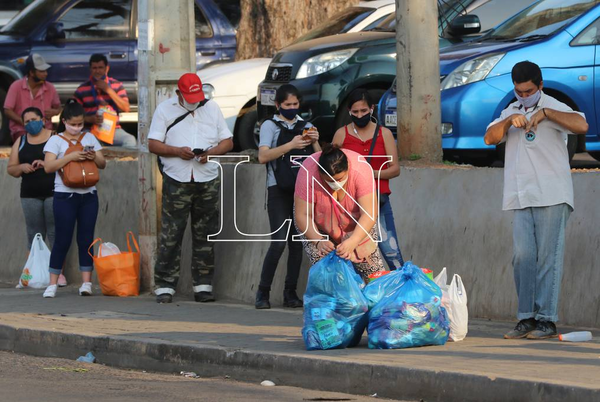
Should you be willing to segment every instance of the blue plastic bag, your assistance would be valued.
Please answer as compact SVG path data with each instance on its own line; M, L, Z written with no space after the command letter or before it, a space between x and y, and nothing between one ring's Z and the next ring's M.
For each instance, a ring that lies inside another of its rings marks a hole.
M367 302L362 292L364 283L360 276L356 273L351 262L340 258L333 251L310 268L307 287L304 296L304 323L302 334L307 350L321 350L356 346L359 342L367 324L368 316Z
M369 303L368 344L369 348L386 349L405 348L429 345L445 345L449 335L449 322L445 309L441 306L442 290L422 272L420 268L408 261L402 268L373 281L365 288L364 293Z

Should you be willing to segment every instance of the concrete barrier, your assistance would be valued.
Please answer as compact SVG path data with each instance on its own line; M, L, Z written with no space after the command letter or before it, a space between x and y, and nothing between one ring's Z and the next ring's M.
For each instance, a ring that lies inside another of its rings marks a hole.
M392 200L403 256L421 266L433 269L436 274L445 265L450 273L461 274L468 292L470 316L513 320L517 305L512 272L512 213L501 211L503 169L473 168L403 168L401 176L392 182ZM574 179L576 208L568 223L564 276L559 315L562 323L586 327L600 327L600 271L595 259L600 242L596 225L600 220L600 206L596 199L596 189L600 188L600 174L593 172L575 172ZM110 160L98 188L100 199L100 214L96 230L97 237L125 246L125 231L137 229L139 201L136 191L137 161ZM223 241L216 244L215 292L219 297L253 303L264 257L269 243L264 241ZM19 181L5 175L7 160L3 158L0 162L0 188L4 189L0 203L0 215L3 223L0 227L0 251L3 260L0 281L16 283L26 255L24 222L18 195ZM265 203L265 166L246 163L237 167L237 228L243 232L257 234L269 232ZM241 237L235 232L233 206L233 173L236 165L224 165L223 229L218 238L235 239ZM191 295L190 255L191 244L189 229L184 238L181 279L178 291ZM273 286L272 304L281 303L287 256L286 252L280 262ZM78 282L76 256L71 253L67 265L67 276ZM305 258L299 282L299 294L305 289L308 266Z

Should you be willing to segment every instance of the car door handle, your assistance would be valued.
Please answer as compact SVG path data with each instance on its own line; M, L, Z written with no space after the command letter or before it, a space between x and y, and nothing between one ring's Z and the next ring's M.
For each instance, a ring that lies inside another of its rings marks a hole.
M126 54L124 53L110 53L109 56L110 59L124 59L126 58Z
M216 55L216 53L213 49L213 51L202 51L200 52L201 56L212 56Z

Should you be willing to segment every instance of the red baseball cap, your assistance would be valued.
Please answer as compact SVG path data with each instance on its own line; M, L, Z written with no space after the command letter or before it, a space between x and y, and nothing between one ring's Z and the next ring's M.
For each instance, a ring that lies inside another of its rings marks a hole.
M196 103L205 100L205 96L202 87L202 83L200 79L196 74L192 73L187 73L182 75L178 81L178 88L182 95L185 100L190 103Z

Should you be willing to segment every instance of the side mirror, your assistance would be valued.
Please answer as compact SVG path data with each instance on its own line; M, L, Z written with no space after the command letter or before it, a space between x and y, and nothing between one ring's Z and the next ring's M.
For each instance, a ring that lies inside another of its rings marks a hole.
M454 19L450 24L448 31L449 34L456 37L463 36L471 34L479 33L481 29L481 25L479 17L476 15L461 15Z
M65 39L66 37L65 33L63 29L63 23L59 22L53 22L48 26L46 34L46 41L50 42L58 40Z

